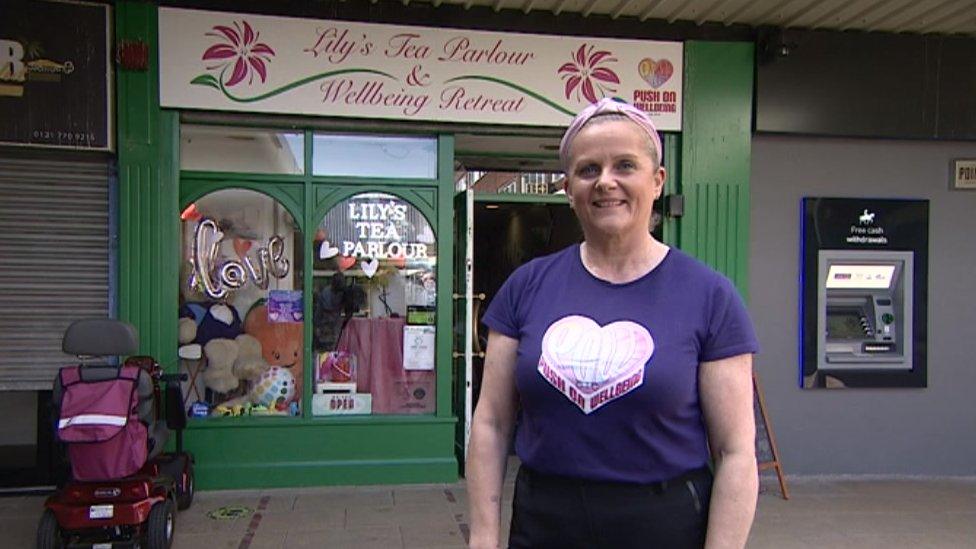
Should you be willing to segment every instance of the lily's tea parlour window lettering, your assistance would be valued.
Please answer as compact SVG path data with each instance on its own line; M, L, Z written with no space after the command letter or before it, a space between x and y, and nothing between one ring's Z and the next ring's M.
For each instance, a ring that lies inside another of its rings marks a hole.
M419 242L404 242L401 234L406 218L407 205L391 200L386 202L352 202L348 204L348 219L353 223L355 240L343 240L341 248L342 255L352 257L369 257L377 259L410 258L408 259L427 258L427 244ZM332 247L325 240L320 248L324 260L340 252Z

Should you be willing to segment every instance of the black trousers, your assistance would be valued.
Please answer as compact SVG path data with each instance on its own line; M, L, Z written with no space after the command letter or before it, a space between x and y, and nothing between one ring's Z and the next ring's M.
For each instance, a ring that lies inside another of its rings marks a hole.
M673 479L648 485L591 481L539 474L522 466L517 474L509 543L509 549L628 548L658 548L667 549L700 548L704 545L713 476L707 467L690 471Z

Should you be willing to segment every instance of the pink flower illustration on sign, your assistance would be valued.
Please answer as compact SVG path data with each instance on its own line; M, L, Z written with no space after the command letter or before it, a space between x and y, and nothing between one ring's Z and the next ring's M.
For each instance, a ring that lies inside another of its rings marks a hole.
M257 72L263 84L267 77L267 70L266 63L270 63L272 57L276 53L266 44L258 42L259 34L245 21L233 23L234 28L222 25L214 26L212 31L205 34L220 39L221 43L215 44L207 49L202 56L202 60L214 63L206 68L212 70L219 69L223 70L233 62L233 69L229 79L223 84L229 88L247 79L249 84L253 83L253 74Z
M597 90L601 97L616 92L616 88L610 86L613 84L620 84L620 79L613 70L600 65L604 65L618 61L611 52L602 50L594 51L594 47L584 43L577 51L571 53L572 61L561 66L557 71L561 78L565 80L565 95L568 100L575 90L577 102L581 100L580 96L584 97L591 103L598 101Z

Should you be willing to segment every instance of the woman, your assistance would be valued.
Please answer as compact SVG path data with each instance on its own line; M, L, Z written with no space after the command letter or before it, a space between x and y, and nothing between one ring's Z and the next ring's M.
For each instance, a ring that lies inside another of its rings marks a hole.
M757 489L751 373L752 355L758 347L751 323L734 287L726 278L683 253L655 240L649 231L653 201L660 199L666 174L660 163L662 143L649 117L632 106L605 98L578 114L562 139L560 155L566 178L566 194L582 228L585 241L550 256L539 258L517 269L494 298L483 319L490 330L483 383L473 423L467 475L472 518L471 547L496 547L499 543L501 488L510 439L517 419L516 448L521 464L516 483L509 547L743 547L754 515Z

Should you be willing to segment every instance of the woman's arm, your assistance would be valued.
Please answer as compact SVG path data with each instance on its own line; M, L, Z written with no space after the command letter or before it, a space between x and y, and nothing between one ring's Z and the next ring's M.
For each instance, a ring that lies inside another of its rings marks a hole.
M489 335L481 391L472 422L472 427L466 472L470 511L472 522L470 548L495 548L499 543L500 509L502 485L515 418L517 402L515 383L515 370L518 341L492 330Z
M744 354L724 359L702 363L699 372L699 390L709 442L716 469L711 501L706 542L706 549L741 548L745 546L754 516L758 490L758 475L755 451L755 433L752 376L752 354Z

